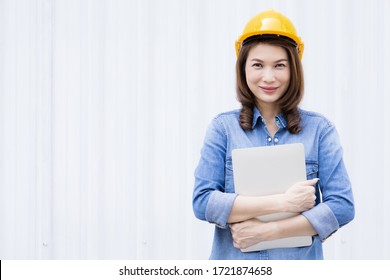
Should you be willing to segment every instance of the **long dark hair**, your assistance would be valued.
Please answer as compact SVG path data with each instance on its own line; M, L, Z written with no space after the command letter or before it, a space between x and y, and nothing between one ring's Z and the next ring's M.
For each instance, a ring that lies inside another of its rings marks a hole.
M287 52L290 68L291 77L288 88L282 97L277 101L280 106L282 112L287 121L287 128L290 133L295 134L299 133L302 129L300 123L301 119L299 113L298 106L303 97L304 85L303 69L295 44L288 39L284 38L267 36L266 38L259 37L255 38L251 38L248 42L244 42L236 62L236 86L237 100L241 103L242 107L240 114L240 125L245 130L252 130L253 112L255 106L255 97L247 85L245 71L245 66L249 52L253 47L260 43L268 44L283 47Z

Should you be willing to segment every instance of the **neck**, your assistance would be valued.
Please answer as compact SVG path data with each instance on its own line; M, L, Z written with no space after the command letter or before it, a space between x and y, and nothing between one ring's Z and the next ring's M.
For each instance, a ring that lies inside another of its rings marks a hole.
M262 115L264 119L269 120L274 120L274 119L276 115L280 114L281 110L279 106L275 104L256 104Z
M275 122L275 117L281 112L280 107L274 104L265 104L265 107L262 103L262 105L259 104L257 105L266 123L266 126L271 137L274 137L275 134L278 130L279 129Z

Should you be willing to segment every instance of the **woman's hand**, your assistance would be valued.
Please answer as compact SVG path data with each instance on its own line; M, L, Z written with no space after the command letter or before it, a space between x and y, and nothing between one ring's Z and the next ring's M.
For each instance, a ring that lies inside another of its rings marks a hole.
M312 208L315 203L315 189L313 186L318 182L318 178L297 183L290 187L286 192L278 194L265 196L252 196L238 195L235 200L227 222L231 224L248 220L256 217L274 213L287 212L300 213Z
M285 193L285 198L286 212L295 212L300 213L307 210L311 209L315 204L316 197L315 194L315 190L314 185L318 182L318 178L307 180L308 181L299 182L290 187Z
M244 249L263 241L268 241L283 238L298 236L313 236L317 234L317 232L306 218L302 215L298 215L293 217L281 220L270 222L263 222L255 218L245 221L232 224L230 226L233 242L233 246L239 249Z
M269 240L273 236L272 232L273 228L272 227L272 223L266 223L259 220L255 218L241 222L235 223L230 225L231 232L233 240L233 246L239 249L244 249L262 241Z

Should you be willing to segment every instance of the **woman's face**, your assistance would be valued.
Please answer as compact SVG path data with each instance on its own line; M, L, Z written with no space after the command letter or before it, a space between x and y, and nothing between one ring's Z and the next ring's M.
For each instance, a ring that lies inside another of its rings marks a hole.
M271 104L274 104L286 91L289 85L290 79L290 68L287 53L285 49L281 47L263 43L259 43L249 51L245 67L246 81L249 88L256 97L256 105L262 108Z

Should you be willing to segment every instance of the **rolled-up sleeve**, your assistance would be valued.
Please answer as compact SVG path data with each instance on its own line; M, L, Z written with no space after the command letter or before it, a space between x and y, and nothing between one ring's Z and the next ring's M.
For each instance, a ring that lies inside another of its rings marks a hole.
M339 224L335 216L332 211L325 203L321 203L308 211L302 213L302 215L306 217L317 232L318 235L321 241L323 241L336 231L339 229Z
M322 196L322 202L308 211L302 213L309 221L316 230L320 239L323 241L345 224L349 223L353 219L355 214L353 194L350 181L343 159L343 152L336 129L331 123L327 123L320 137L319 148L319 172L318 174L320 179L319 183Z
M210 196L207 204L205 216L206 220L212 223L215 223L218 227L223 228L227 228L227 221L231 211L234 201L237 195L233 193L224 193L217 191L213 191Z
M198 165L195 171L195 179L193 197L192 203L195 216L199 219L204 220L217 225L218 227L227 228L227 221L233 205L236 194L225 192L225 169L226 157L227 137L222 125L216 117L209 126L207 130Z

